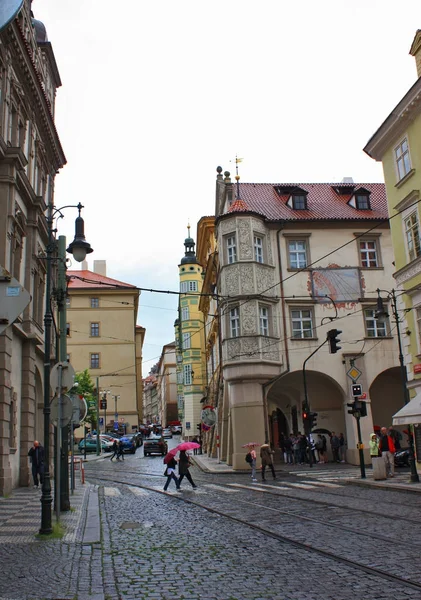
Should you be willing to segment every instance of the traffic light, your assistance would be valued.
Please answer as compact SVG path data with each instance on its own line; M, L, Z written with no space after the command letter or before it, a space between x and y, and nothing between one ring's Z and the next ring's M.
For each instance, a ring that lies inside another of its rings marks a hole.
M367 409L366 402L364 401L355 400L355 407L356 411L358 411L360 415L360 417L364 417L367 416Z
M337 352L342 348L337 344L341 341L340 340L338 336L342 333L342 331L337 329L332 329L327 332L327 339L329 343L329 352L333 354Z
M352 396L355 398L362 396L362 386L359 384L352 384L351 388Z
M349 414L355 415L353 414L357 411L355 411L355 402L353 403L347 403L348 408L349 406L348 413Z
M318 413L314 412L310 412L309 415L310 429L313 429L317 424L317 419Z

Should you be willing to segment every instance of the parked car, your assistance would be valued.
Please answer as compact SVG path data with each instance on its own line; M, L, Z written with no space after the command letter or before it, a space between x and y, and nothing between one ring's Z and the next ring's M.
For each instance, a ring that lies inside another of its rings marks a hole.
M173 425L175 426L171 426L171 431L173 435L181 435L182 431L182 427L179 425Z
M133 439L136 445L136 449L137 448L143 445L143 441L142 437L140 433L135 432L133 433L129 433L124 436L124 437L128 438Z
M173 437L172 434L171 429L169 428L165 428L162 433L162 435L164 438L168 438L168 439Z
M133 434L129 434L120 438L120 444L123 448L123 452L135 454L137 448L135 438L134 440Z
M95 436L90 438L86 438L86 452L96 452L97 448L97 441ZM112 443L106 441L100 438L100 445L102 450L106 452L111 451ZM84 454L85 446L85 440L83 439L79 442L78 447L80 452Z
M409 467L410 449L408 448L404 448L396 451L394 455L394 463L396 467L406 466Z
M148 456L152 454L159 454L163 456L167 454L168 450L168 446L163 437L158 435L153 437L153 434L150 438L145 439L143 449L144 447L144 456Z

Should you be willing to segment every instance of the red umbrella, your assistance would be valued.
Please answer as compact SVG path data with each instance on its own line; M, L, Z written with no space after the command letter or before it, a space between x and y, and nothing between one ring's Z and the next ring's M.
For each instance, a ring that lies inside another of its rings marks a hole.
M200 444L195 442L184 442L169 451L167 455L168 456L172 455L173 457L179 451L185 451L189 450L198 449L200 448Z

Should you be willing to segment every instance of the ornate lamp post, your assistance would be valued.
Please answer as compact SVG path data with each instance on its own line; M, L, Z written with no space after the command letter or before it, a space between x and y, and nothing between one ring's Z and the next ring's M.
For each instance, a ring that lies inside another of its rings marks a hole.
M66 250L74 256L76 261L80 262L84 260L87 254L93 251L90 244L86 242L84 234L84 223L80 214L83 207L80 203L76 205L67 205L58 209L50 202L48 206L47 220L48 234L48 241L46 249L46 308L44 316L44 404L43 408L44 418L44 437L45 469L42 487L41 506L41 523L40 534L48 534L52 532L52 503L50 469L50 396L51 346L51 333L52 315L50 299L51 293L51 264L56 244L53 235L53 225L56 214L63 218L62 210L66 208L78 208L79 214L75 222L75 238Z
M377 299L377 304L376 319L388 318L388 314L384 307L383 300L381 296L381 292L387 294L387 297L391 302L394 320L396 327L398 341L400 370L404 405L408 404L410 400L409 391L407 385L407 370L404 361L400 331L400 322L397 306L397 300L395 291L393 288L389 293L389 291L377 289L378 298ZM414 446L412 432L410 428L409 442L410 448L410 455L409 460L411 472L410 481L415 483L419 482L419 478L415 462Z

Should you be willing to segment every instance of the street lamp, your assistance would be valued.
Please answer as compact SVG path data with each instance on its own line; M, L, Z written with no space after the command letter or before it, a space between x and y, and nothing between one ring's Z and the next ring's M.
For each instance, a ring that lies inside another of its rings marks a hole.
M407 371L404 362L400 332L400 322L397 306L397 297L394 289L390 291L376 289L378 295L377 302L377 309L375 314L375 318L380 319L389 317L385 309L383 301L380 294L383 292L387 294L387 297L391 302L394 320L396 327L399 352L399 358L404 405L408 404L410 400L409 391L407 385ZM420 482L415 462L414 446L411 426L409 425L410 434L409 437L410 453L409 460L411 472L410 481L414 483Z
M75 223L75 238L66 250L74 256L77 262L83 261L88 253L93 251L89 244L85 241L83 220L80 214L83 207L80 202L76 205L67 205L57 209L50 201L46 218L48 231L48 240L46 248L46 307L44 317L44 402L43 406L44 422L44 438L45 468L42 486L41 507L41 523L40 534L50 534L52 530L52 502L50 472L50 387L51 335L52 315L50 298L51 294L51 264L56 245L53 236L53 225L56 214L63 218L62 210L66 208L77 208L80 213Z

